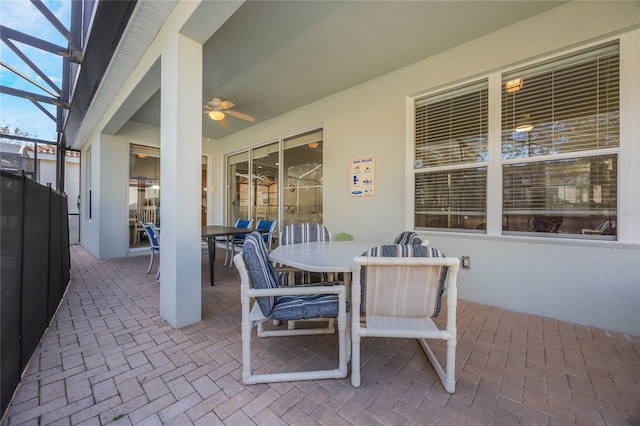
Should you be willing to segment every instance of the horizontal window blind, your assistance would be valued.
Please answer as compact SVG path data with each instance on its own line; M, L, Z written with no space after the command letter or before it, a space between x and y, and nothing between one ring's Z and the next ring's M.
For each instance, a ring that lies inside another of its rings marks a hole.
M482 229L486 221L486 167L480 167L440 172L420 173L415 175L415 202L414 209L416 217L416 227L462 228L469 229Z
M594 227L602 220L615 220L617 216L617 155L588 157L503 165L503 220L509 223L504 230L515 231L558 232L576 234L581 234L583 229ZM544 229L541 224L546 218L555 221L553 225Z
M503 166L503 207L505 211L538 211L551 213L560 211L570 208L573 213L580 210L611 211L616 209L617 167L617 156L598 156L582 158L557 160L531 163L508 164Z
M415 152L416 168L469 164L487 161L488 121L488 89L487 80L478 83L415 101Z
M588 151L619 146L619 55L617 43L564 58L557 61L527 68L503 75L502 100L502 159L513 159L562 153ZM522 78L522 88L509 94L503 83ZM516 127L530 125L530 131L517 132Z

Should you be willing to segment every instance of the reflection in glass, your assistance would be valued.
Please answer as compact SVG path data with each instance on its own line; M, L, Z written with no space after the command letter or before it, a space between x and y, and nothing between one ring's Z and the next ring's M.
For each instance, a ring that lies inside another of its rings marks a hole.
M574 234L615 236L617 227L617 175L617 155L566 159L540 162L503 165L503 227L505 231L524 232L544 232L558 234Z
M139 224L140 220L145 223L150 222L160 227L160 154L159 149L135 145L131 145L130 152L130 165L128 199L129 213L129 247L132 248L149 246L144 230Z
M269 145L253 149L252 156L253 165L252 170L253 182L251 202L252 206L252 214L255 224L260 220L266 220L273 221L278 219L278 198L279 166L279 143L273 143Z
M227 178L228 185L227 196L227 224L231 225L235 224L238 219L249 219L249 180L248 157L248 152L238 154L228 157Z
M283 205L283 219L281 229L291 223L323 223L323 178L322 131L299 136L285 140L283 156L284 160Z

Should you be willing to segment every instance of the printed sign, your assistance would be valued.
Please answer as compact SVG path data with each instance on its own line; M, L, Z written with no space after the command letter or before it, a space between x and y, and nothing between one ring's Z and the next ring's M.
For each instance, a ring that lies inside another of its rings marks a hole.
M351 197L375 197L375 157L365 157L351 160L350 171L350 193Z

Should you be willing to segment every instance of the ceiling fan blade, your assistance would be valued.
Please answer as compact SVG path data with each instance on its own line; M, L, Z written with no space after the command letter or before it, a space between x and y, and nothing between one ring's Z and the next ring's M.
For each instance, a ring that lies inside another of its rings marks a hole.
M223 101L221 101L219 105L220 107L221 108L225 110L231 108L235 106L236 105L232 102L227 100Z
M230 126L230 125L227 119L225 118L222 120L218 121L220 124L222 128L229 128Z
M255 120L255 118L247 114L246 114L231 110L228 110L224 112L226 113L233 117L244 120L252 122L256 121Z

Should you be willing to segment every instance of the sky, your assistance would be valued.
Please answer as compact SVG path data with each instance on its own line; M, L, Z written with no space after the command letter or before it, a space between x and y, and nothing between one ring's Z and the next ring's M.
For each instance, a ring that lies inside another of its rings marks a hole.
M28 34L66 48L68 42L29 0L0 0L0 24L5 27ZM12 128L19 127L21 131L30 133L31 137L45 140L56 141L56 124L29 100L0 93L0 125L8 125ZM57 85L61 86L62 66L62 57L14 41L15 45ZM0 60L9 65L45 87L50 87L3 42L0 42ZM51 95L0 65L0 81L2 85L39 94L50 97ZM69 28L71 0L42 1L65 27ZM49 112L56 116L56 109L53 105L41 103Z

